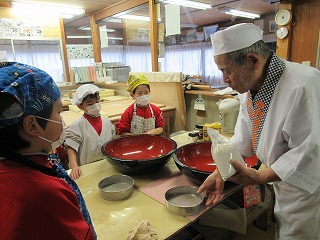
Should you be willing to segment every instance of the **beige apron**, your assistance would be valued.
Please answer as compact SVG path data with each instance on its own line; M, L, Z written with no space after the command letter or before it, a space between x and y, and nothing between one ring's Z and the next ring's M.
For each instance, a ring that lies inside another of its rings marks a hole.
M133 117L132 118L130 132L134 134L141 134L145 133L145 132L155 128L155 119L153 111L149 103L149 107L151 112L151 118L147 118L141 117L136 115L136 103L134 103Z

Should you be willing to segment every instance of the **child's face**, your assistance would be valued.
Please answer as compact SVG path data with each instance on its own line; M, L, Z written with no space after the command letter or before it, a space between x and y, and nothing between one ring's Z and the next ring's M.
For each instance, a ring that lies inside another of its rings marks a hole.
M77 106L86 113L88 113L87 111L87 107L95 104L100 102L100 97L98 93L93 96L89 96L83 100L82 104Z
M134 94L132 93L131 95L133 99L136 99L137 97L150 94L150 91L147 85L139 85L136 89L135 93Z
M63 123L62 122L62 118L61 114L62 110L62 105L61 98L54 102L53 107L52 113L49 119L57 122L55 122L48 121L46 125L45 129L42 135L41 136L52 141L54 141L58 140L63 129L63 128L62 124L58 124L56 123L59 122ZM44 141L42 142L47 145L46 146L45 152L48 152L52 150L51 147L51 146L48 142Z

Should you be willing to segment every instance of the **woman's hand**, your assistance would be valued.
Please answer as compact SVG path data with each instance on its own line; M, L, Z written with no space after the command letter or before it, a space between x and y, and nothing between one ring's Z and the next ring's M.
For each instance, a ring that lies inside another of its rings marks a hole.
M224 182L218 170L215 170L212 174L211 173L199 188L197 192L200 193L202 193L207 197L206 204L204 205L209 206L218 203L218 202L221 198L223 191L224 186Z

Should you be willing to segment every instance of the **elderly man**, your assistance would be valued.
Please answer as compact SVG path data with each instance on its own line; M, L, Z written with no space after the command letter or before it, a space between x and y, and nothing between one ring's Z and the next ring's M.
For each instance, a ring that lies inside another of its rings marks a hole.
M276 200L274 210L277 223L276 239L286 240L291 239L320 239L320 133L320 72L316 69L281 59L268 49L267 45L262 40L262 30L252 24L238 24L216 33L211 36L215 61L218 67L222 71L224 81L240 93L239 97L241 105L234 135L231 140L237 147L243 156L247 157L255 154L268 168L260 171L246 167L232 159L231 164L240 172L227 180L237 183L253 183L264 184L269 183L273 185ZM199 188L199 192L203 192L208 196L206 205L213 205L220 199L224 184L219 172L215 171L204 182Z

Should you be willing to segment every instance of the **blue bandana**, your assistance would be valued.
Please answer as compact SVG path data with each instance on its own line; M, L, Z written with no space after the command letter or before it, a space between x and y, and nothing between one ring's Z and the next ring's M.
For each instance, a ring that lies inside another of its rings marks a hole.
M60 90L50 75L44 71L37 68L20 63L14 62L0 62L0 94L5 93L10 94L17 99L17 104L10 106L0 118L0 128L4 128L15 124L21 121L26 115L34 115L53 104L57 100L60 98Z

